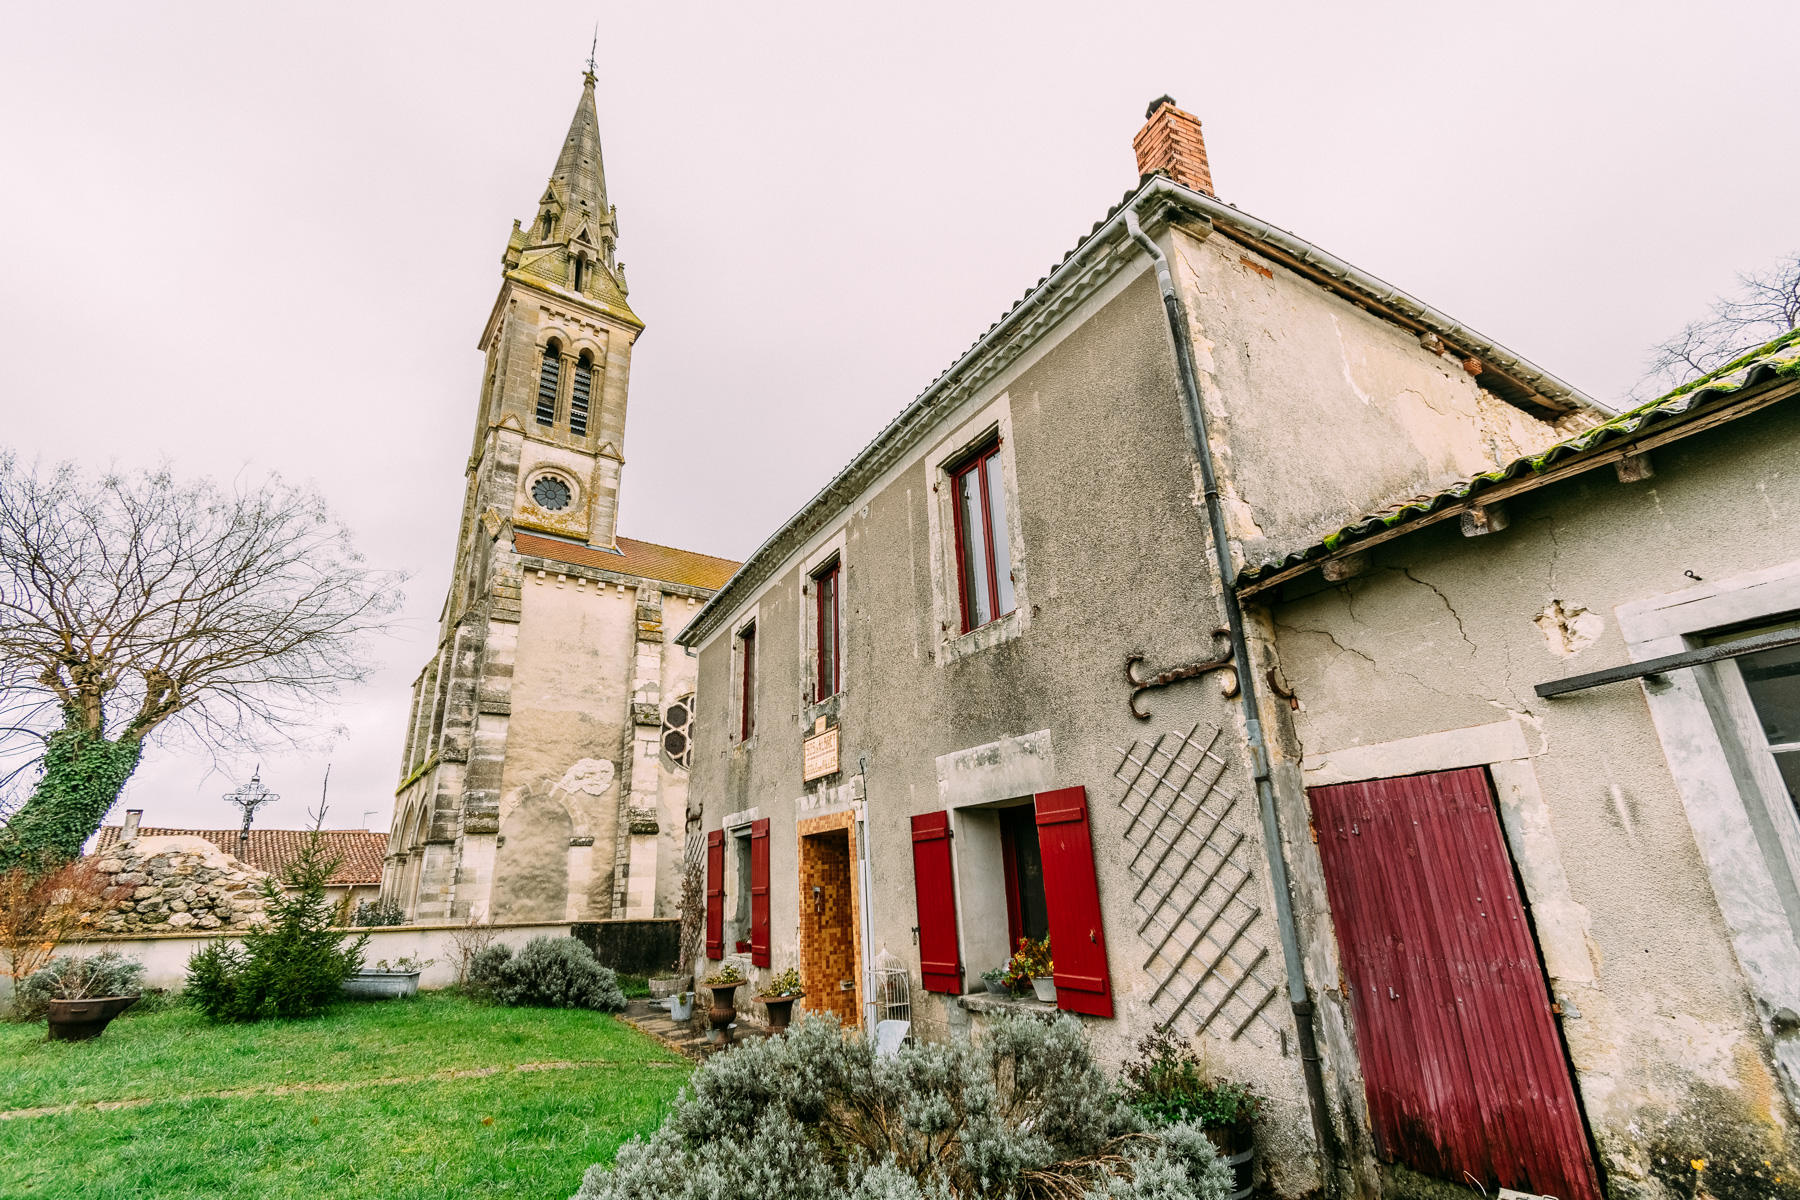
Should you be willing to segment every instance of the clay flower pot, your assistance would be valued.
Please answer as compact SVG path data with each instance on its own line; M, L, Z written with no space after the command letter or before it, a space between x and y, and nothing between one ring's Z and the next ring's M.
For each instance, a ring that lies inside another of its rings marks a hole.
M137 1002L138 996L98 997L75 1000L56 999L50 1000L48 1036L50 1040L85 1040L98 1037L113 1019Z
M734 1000L735 989L742 986L742 982L707 985L711 988L712 1002L708 1017L717 1042L730 1042L730 1026L736 1019Z
M764 1005L768 1014L768 1028L771 1036L785 1034L790 1023L793 1004L800 997L794 996L759 996L757 1000Z

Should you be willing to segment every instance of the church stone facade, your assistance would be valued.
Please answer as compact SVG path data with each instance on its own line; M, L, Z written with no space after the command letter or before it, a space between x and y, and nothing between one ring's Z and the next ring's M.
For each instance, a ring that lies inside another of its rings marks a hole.
M478 345L485 357L454 570L441 618L439 648L416 679L383 881L383 898L399 903L411 921L554 921L677 915L688 817L687 782L695 662L672 637L736 568L734 562L616 536L631 350L644 325L629 305L623 268L616 260L617 213L607 200L591 70L557 163L529 227L516 222L503 257L502 284Z

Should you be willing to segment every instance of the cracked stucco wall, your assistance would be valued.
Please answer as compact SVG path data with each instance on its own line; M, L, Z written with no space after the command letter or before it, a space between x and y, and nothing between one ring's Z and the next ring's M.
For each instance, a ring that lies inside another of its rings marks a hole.
M1800 440L1800 406L1779 406L1656 451L1654 478L1625 485L1605 468L1513 499L1510 529L1471 539L1449 521L1374 548L1367 572L1335 586L1314 575L1295 583L1260 615L1282 674L1300 702L1267 710L1283 740L1283 801L1290 825L1306 818L1301 765L1350 749L1513 720L1521 729L1544 808L1522 874L1551 863L1566 883L1570 909L1555 915L1586 949L1559 966L1544 939L1547 914L1534 911L1553 989L1581 999L1562 1025L1578 1088L1615 1200L1711 1195L1722 1198L1800 1195L1794 1109L1771 1055L1774 1032L1751 997L1640 683L1617 684L1545 702L1533 685L1631 661L1613 612L1621 604L1680 590L1694 575L1711 580L1792 561L1800 490L1792 449ZM1347 1006L1337 988L1334 944L1314 846L1294 841L1296 893L1332 1040L1346 1047L1355 1040Z
M1241 560L1257 561L1309 543L1359 517L1545 447L1572 432L1557 426L1592 419L1576 413L1554 426L1484 392L1455 357L1426 351L1413 336L1220 236L1199 239L1183 228L1165 235L1188 312L1198 374L1221 485Z

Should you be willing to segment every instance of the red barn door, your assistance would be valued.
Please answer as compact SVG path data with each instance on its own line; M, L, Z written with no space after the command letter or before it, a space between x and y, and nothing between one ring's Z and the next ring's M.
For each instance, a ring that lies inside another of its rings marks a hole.
M1309 789L1336 931L1352 1005L1374 1136L1381 1157L1445 1179L1547 1194L1567 1200L1600 1200L1600 1190L1542 971L1507 853L1485 769L1470 769Z

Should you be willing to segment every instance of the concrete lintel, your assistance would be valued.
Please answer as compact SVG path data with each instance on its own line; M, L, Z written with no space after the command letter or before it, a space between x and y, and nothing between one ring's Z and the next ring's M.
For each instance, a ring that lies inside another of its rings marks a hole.
M1529 758L1531 753L1523 728L1516 719L1428 734L1379 744L1349 747L1307 756L1302 763L1305 787L1364 780L1394 777Z
M1050 730L1042 730L939 756L936 761L940 798L949 809L1029 796L1055 787L1055 769Z

